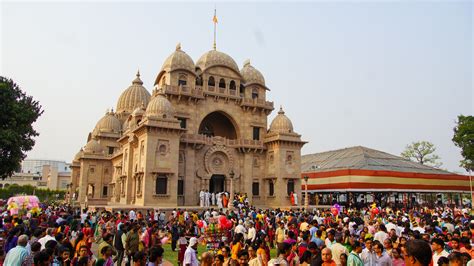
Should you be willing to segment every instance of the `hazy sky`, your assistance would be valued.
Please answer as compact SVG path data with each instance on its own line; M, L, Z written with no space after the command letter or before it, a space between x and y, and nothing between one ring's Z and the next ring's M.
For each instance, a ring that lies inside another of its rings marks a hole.
M276 109L282 105L287 115L293 122L295 130L309 143L303 147L303 154L312 153L360 145L398 155L411 141L426 140L434 143L446 169L459 172L460 151L451 141L457 114L473 114L473 6L471 2L404 2L217 3L218 23L217 49L233 57L240 67L247 58L262 72L271 91L266 99L273 101ZM1 7L0 75L12 78L30 95L40 101L45 111L35 126L41 134L28 157L71 161L107 108L115 108L118 96L130 85L139 67L146 88L151 91L153 83L166 57L173 52L178 41L195 62L212 47L214 3L173 3L151 2L133 3L95 2L79 3L24 3L2 2ZM275 110L268 119L277 115Z

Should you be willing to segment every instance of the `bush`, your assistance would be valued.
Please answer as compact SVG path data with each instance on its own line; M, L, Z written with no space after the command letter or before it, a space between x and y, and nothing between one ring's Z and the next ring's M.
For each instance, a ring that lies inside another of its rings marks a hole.
M39 189L35 187L30 185L26 185L20 186L16 184L13 184L5 188L0 188L0 198L6 200L12 196L23 195L35 195L39 198L40 202L45 203L53 201L62 200L65 198L66 191L57 190L43 189Z

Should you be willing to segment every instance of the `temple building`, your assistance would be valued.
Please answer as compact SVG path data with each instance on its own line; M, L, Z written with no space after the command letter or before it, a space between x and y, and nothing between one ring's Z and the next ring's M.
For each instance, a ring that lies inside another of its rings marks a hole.
M229 55L214 49L203 54L196 62L177 45L176 49L165 61L155 80L151 94L144 86L139 73L128 88L119 95L115 112L110 110L101 118L88 136L87 141L74 158L72 164L72 196L78 202L96 206L111 206L124 207L195 206L199 204L199 191L247 193L251 204L272 207L289 206L291 192L301 196L301 148L305 143L294 130L292 123L281 107L268 128L267 118L274 109L274 103L266 100L270 90L266 85L263 75L246 60L241 70Z
M308 180L301 185L304 192L307 184L309 205L331 205L335 203L342 205L364 207L374 202L379 206L390 205L400 207L410 207L415 205L426 204L430 205L453 204L459 206L470 201L470 180L468 176L456 174L440 169L431 167L380 151L360 146L306 155L302 156L302 180Z

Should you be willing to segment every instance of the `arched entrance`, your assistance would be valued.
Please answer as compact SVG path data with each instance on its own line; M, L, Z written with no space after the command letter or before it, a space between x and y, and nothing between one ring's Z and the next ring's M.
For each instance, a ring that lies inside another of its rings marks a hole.
M224 113L225 112L217 111L209 114L203 119L200 125L199 130L199 134L205 135L211 137L218 136L223 137L227 139L236 139L238 138L235 124L232 122L231 117Z
M225 189L225 176L223 175L213 175L210 180L209 185L209 191L210 193L214 193L223 192Z

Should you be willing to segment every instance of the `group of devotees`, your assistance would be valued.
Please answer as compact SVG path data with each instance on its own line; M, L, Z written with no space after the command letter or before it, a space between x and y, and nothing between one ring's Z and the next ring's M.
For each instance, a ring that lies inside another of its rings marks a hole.
M0 258L0 265L13 266L28 265L43 266L103 266L121 265L148 266L170 265L197 266L215 265L288 266L306 265L317 266L389 266L418 265L449 266L474 265L474 249L472 245L474 222L469 209L444 206L430 209L422 206L409 209L380 208L344 209L337 213L327 209L259 209L248 204L243 195L237 195L229 208L206 207L193 210L174 209L166 212L154 209L112 211L79 209L66 206L47 206L38 214L32 215L28 213L12 216L5 211L1 219L3 253ZM211 237L219 239L218 245L206 249L206 243Z

